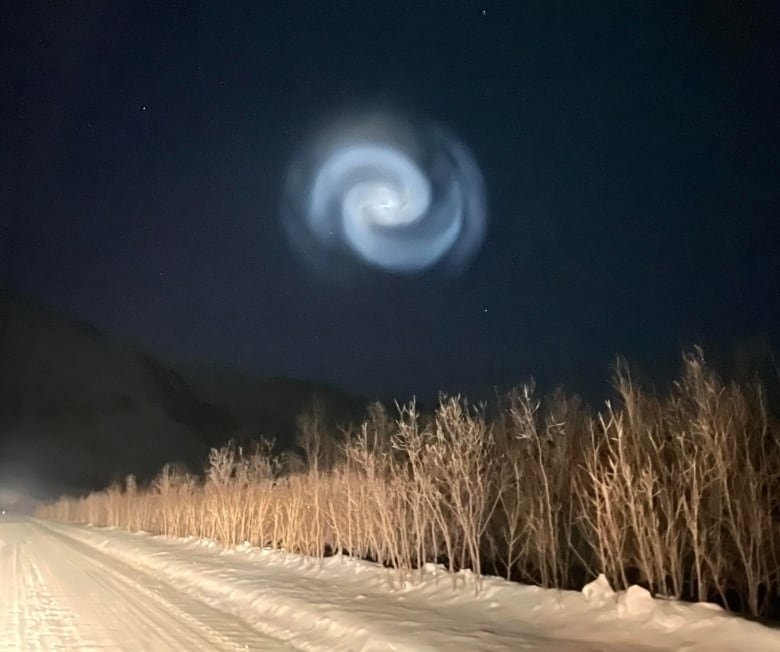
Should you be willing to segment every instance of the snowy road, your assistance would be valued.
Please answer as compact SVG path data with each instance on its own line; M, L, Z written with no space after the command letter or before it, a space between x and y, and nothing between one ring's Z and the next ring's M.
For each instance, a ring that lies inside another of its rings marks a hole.
M39 650L178 650L190 652L197 650L290 650L289 646L257 632L234 616L221 612L151 576L84 544L32 521L0 521L0 650L31 652Z
M314 560L287 553L242 546L228 550L209 540L160 538L147 534L26 519L0 518L0 652L119 650L141 651L302 650L309 652L602 652L741 652L745 649L780 652L780 632L726 614L716 607L655 600L639 587L615 594L604 580L594 581L581 592L546 590L487 577L477 597L469 573L453 575L431 568L400 586L396 574L368 562L344 558Z

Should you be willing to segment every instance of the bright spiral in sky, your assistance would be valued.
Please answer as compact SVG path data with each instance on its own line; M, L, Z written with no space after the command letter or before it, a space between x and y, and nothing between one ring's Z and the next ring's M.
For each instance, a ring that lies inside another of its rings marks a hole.
M390 273L407 274L438 267L454 272L461 271L480 247L484 236L487 215L484 186L479 168L467 148L454 137L436 126L416 126L386 115L364 115L340 121L323 130L302 151L291 165L286 182L282 219L294 249L307 261L319 268L342 268L350 262L360 262Z

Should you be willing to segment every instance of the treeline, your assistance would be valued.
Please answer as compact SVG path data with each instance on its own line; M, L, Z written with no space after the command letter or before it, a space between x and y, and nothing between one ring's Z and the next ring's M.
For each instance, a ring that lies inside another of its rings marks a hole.
M315 557L344 553L396 568L401 579L430 562L444 563L452 570L471 568L479 577L488 572L547 587L576 588L603 572L616 589L639 583L658 595L691 600L712 601L757 616L776 608L780 591L780 427L770 413L760 384L724 383L696 351L684 357L683 374L663 397L637 387L623 364L616 372L617 399L595 412L563 393L539 400L530 384L510 392L495 418L457 398L443 398L433 415L419 414L414 404L401 406L394 415L376 404L362 424L333 433L316 412L300 419L300 455L274 455L267 441L248 451L233 444L212 451L203 477L168 465L148 487L138 487L133 479L82 498L63 498L38 510L39 517L176 536L209 537L228 545L246 542Z

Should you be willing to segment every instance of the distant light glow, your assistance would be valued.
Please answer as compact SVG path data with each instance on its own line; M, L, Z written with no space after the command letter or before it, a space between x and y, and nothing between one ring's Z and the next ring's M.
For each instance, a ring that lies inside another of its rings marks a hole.
M440 265L454 272L462 270L483 242L486 220L484 184L477 165L466 147L450 134L435 126L416 127L386 115L367 115L340 121L323 130L302 152L291 165L285 189L283 217L284 226L296 251L307 261L322 267L337 266L351 259L396 274L414 273Z

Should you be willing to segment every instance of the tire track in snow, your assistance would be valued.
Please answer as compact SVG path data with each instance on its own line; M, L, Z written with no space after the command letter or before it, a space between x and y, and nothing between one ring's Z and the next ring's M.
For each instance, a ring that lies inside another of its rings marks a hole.
M9 652L19 650L31 651L83 649L83 642L78 634L73 616L65 606L50 592L39 566L29 552L30 541L22 536L11 536L0 540L0 612L2 616L0 623L0 650Z
M17 521L0 523L0 652L33 652L55 650L124 650L135 652L142 650L193 652L199 650L243 651L248 650L290 650L288 645L261 634L236 617L213 608L175 589L166 583L88 546L33 522Z

